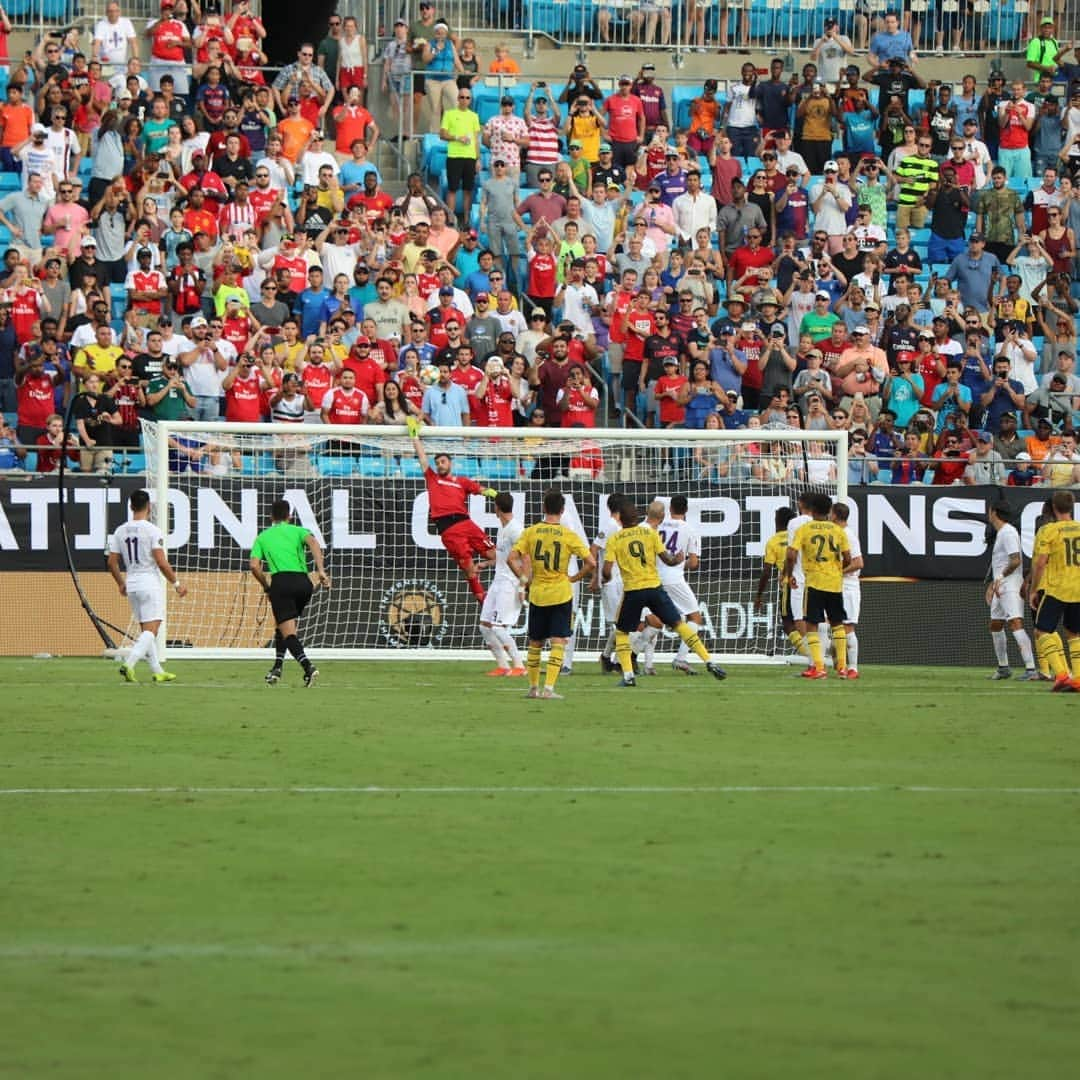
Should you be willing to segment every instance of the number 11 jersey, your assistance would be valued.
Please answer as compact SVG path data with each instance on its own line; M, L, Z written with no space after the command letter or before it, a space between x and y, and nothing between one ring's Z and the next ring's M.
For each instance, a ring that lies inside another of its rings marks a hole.
M119 555L127 575L126 586L129 592L156 587L160 584L161 578L153 553L156 548L164 549L164 537L161 529L147 519L130 520L117 528L110 538L108 552Z

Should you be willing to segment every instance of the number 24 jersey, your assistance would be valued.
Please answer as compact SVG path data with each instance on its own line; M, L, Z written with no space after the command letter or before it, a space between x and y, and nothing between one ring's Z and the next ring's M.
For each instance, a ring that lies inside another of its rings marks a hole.
M843 552L850 552L850 545L846 532L836 523L825 520L811 520L802 525L795 534L790 546L801 553L806 586L822 592L841 593L843 584Z
M532 579L529 591L529 603L541 606L552 606L570 601L574 595L568 575L569 560L575 556L581 559L589 559L590 551L583 538L563 524L541 522L526 528L512 549L528 556L532 565Z

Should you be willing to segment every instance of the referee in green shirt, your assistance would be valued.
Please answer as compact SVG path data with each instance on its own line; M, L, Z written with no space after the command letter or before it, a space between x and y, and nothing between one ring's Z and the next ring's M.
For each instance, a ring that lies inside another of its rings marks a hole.
M278 499L271 506L271 526L258 535L251 550L250 571L268 595L275 622L275 662L265 677L266 684L272 685L280 680L286 651L303 667L305 687L312 687L320 674L305 653L297 634L297 621L313 595L314 588L307 567L307 551L312 554L318 584L329 590L330 580L325 571L322 548L308 529L290 523L291 507L285 499Z

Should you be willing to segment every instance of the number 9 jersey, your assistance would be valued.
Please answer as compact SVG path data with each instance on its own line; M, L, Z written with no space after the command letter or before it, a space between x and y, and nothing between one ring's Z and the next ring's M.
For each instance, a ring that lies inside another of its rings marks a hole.
M657 567L657 558L665 549L663 540L657 531L644 524L618 530L608 539L603 561L615 563L620 568L625 592L660 587L660 579Z

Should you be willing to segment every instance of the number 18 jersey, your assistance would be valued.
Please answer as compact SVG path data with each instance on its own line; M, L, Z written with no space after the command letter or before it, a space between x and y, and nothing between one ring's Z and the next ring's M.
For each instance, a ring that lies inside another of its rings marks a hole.
M1046 555L1048 560L1041 584L1046 594L1066 603L1080 603L1080 522L1066 520L1052 522L1042 527L1036 536L1034 556Z
M109 553L119 555L127 576L126 584L129 591L137 591L140 587L145 589L159 585L161 578L153 553L155 548L165 549L163 532L149 520L140 519L126 522L113 533L109 542Z

